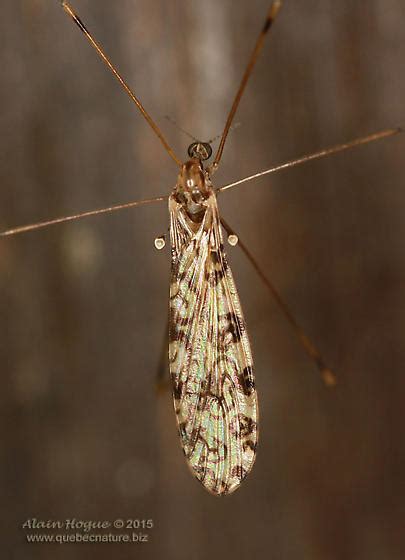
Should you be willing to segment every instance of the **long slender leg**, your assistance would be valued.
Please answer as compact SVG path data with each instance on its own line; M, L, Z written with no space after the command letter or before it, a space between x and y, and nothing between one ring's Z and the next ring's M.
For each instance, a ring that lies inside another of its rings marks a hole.
M221 192L248 182L260 177L296 166L307 162L316 159L329 156L348 149L382 139L404 132L404 129L400 127L395 127L397 128L385 129L373 134L355 139L351 141L324 149L314 153L305 155L301 157L289 161L231 183L217 188L217 192Z
M19 226L0 233L0 237L9 236L42 228L53 225L76 220L88 217L112 212L124 209L160 202L166 201L169 196L162 196L154 198L134 201L128 203L120 204L104 208L80 213L68 216L53 219L23 226Z
M352 141L319 151L315 153L303 156L297 159L276 166L269 169L217 188L217 192L221 192L248 182L256 178L272 173L285 170L311 160L322 158L353 147L385 138L403 132L403 128L398 127L393 129L387 129L368 136L359 138ZM96 210L88 211L69 216L44 221L24 226L18 226L0 233L0 237L9 236L45 227L47 226L80 219L100 214L108 213L127 208L134 207L167 200L168 196L161 196L152 199L142 200L112 206Z
M140 101L103 51L100 45L93 37L82 21L67 1L61 0L61 5L65 11L72 19L83 33L91 45L96 51L106 66L107 66L135 104L143 116L159 138L165 149L178 166L180 166L182 162L176 155L166 140L158 127Z
M301 328L292 314L288 306L284 301L272 283L264 273L256 260L243 242L238 238L238 244L270 292L281 310L296 333L305 351L320 371L324 383L328 386L334 386L336 383L336 375L326 365L320 353L313 343ZM221 222L228 235L235 235L234 231L222 217Z
M217 168L221 159L224 147L229 131L231 124L243 94L248 81L252 73L253 69L263 47L266 36L280 9L282 4L282 0L275 0L271 5L265 21L265 23L259 35L243 76L228 116L218 149L213 164L213 169Z

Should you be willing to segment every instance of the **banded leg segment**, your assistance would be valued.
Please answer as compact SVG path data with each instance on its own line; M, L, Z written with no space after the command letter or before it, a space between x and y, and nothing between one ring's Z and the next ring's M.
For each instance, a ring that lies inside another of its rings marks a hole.
M135 104L142 115L159 138L165 149L178 166L181 166L181 160L176 155L164 137L161 131L144 107L141 102L123 78L107 56L98 42L94 38L78 15L75 12L68 2L64 0L61 0L61 5L65 11L72 19L83 33L91 45L96 51L104 63L109 69Z
M282 0L275 0L271 5L263 27L259 35L245 71L240 84L227 119L225 126L217 152L214 161L212 165L214 169L217 168L221 159L225 143L234 117L245 89L264 44L266 36L277 16L282 4Z

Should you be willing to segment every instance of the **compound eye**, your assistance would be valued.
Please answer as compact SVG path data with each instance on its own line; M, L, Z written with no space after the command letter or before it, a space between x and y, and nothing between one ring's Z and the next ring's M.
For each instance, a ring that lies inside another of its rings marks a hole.
M212 154L212 149L210 143L198 142L194 142L189 146L188 150L188 154L190 158L197 158L204 161L210 158Z

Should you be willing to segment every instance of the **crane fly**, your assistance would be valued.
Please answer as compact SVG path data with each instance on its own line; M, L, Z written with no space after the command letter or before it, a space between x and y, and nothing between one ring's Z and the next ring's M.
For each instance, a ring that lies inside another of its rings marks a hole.
M280 171L357 146L392 136L403 131L399 128L391 128L306 155L219 187L213 185L212 178L221 161L226 141L241 99L267 35L281 8L282 0L275 0L271 5L257 39L230 110L212 163L206 164L212 155L211 143L195 140L189 147L186 162L177 156L152 118L69 3L63 0L60 5L78 27L137 107L179 169L176 185L171 194L144 200L139 200L2 231L1 236L8 236L60 223L147 204L168 202L170 221L171 268L169 316L169 363L175 412L181 444L188 463L194 475L211 494L228 495L238 488L252 468L255 459L258 437L258 407L250 345L238 294L224 248L223 229L231 245L238 244L261 278L295 331L305 351L317 366L326 385L333 386L337 379L326 365L317 348L301 328L287 305L244 243L240 240L229 224L219 216L217 193L239 186L260 177ZM158 249L164 248L165 240L163 236L154 241Z

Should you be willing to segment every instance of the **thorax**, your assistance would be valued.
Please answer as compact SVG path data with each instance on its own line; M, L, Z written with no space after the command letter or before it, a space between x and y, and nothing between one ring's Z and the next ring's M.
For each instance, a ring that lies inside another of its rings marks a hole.
M196 224L200 224L204 217L207 206L206 202L210 196L214 194L214 190L212 186L208 171L204 169L201 161L197 158L192 158L182 165L172 196L178 204L180 204L190 220Z

